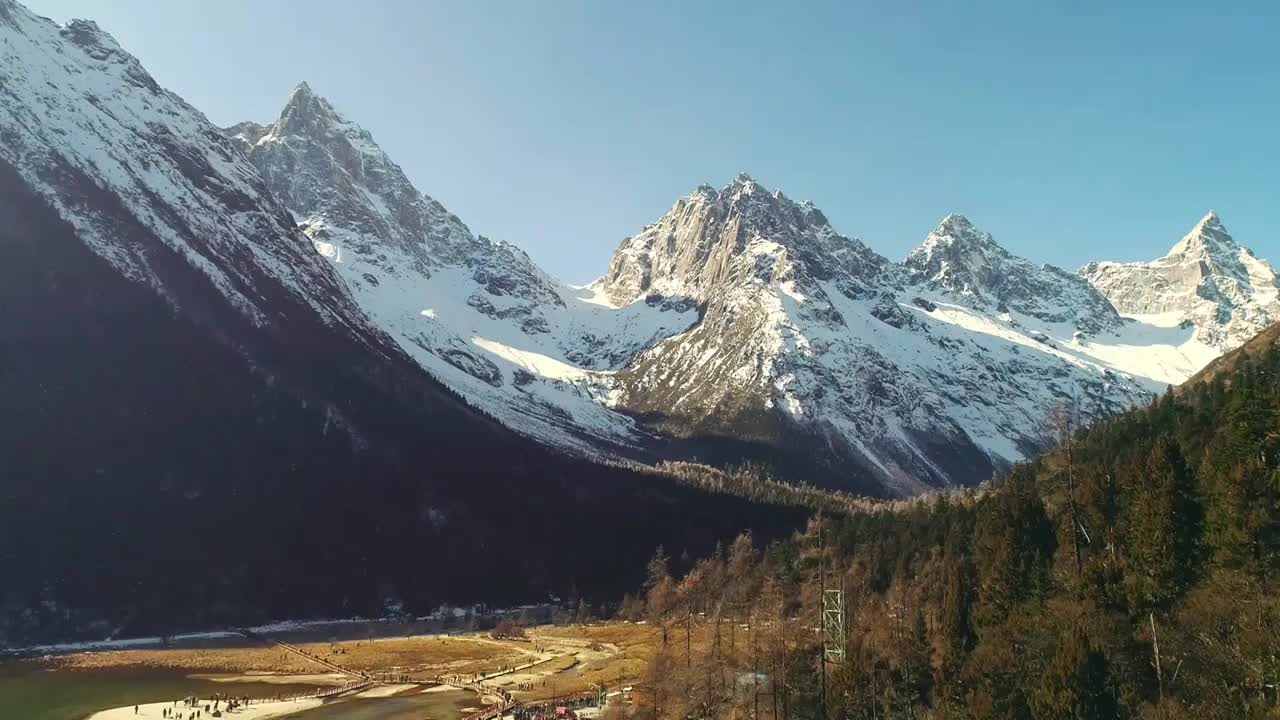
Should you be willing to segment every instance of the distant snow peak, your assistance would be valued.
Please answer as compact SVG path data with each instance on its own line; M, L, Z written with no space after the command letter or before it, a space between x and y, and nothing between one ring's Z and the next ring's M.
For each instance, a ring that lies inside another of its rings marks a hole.
M1120 317L1110 303L1080 278L1050 265L1038 266L1023 258L1014 255L998 244L990 234L981 231L965 216L953 212L947 216L903 262L907 282L929 290L952 294L958 301L986 312L1003 313L1013 310L1046 322L1067 323L1088 334L1120 327Z
M439 203L418 192L369 134L301 85L275 123L229 128L278 197L284 198L320 254L330 259L362 308L423 367L514 428L554 445L584 452L610 452L643 458L658 436L734 438L785 454L794 444L802 471L869 492L911 493L932 486L973 482L1044 447L1044 410L1063 397L1080 397L1087 417L1101 417L1148 399L1152 390L1194 372L1213 351L1175 326L1124 323L1114 305L1083 277L1013 255L959 212L948 215L902 263L892 263L855 238L840 235L814 203L795 201L744 173L719 188L704 184L674 203L666 214L618 246L603 277L581 289L551 279L515 246L475 235ZM1218 247L1220 222L1205 221L1199 233Z
M983 237L969 219L963 214L952 212L945 216L933 233L941 236L960 237L974 237L979 238Z
M327 129L340 122L341 118L329 101L313 92L309 84L303 81L294 88L277 124L277 132L284 134L303 132L313 132L320 129Z
M907 256L904 262L910 280L958 292L980 295L998 279L996 275L1001 268L997 256L1009 256L1006 252L996 244L991 236L978 230L965 215L951 213L928 235L923 243Z
M1166 257L1191 257L1202 258L1207 254L1236 253L1238 247L1215 211L1209 211L1186 236L1171 248Z
M1162 322L1184 324L1193 329L1196 341L1223 352L1238 346L1272 323L1280 320L1277 274L1269 264L1235 242L1216 212L1209 212L1164 256L1148 263L1092 262L1078 272L1106 295L1122 313L1140 317L1160 317Z

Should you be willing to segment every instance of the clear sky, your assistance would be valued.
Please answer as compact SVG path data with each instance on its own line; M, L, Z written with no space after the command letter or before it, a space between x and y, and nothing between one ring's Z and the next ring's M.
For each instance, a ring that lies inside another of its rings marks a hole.
M545 0L429 2L425 0L21 0L54 20L95 18L161 81L221 124L274 120L292 87L304 80L371 133L421 190L440 200L478 233L519 244L548 271L572 282L601 275L617 242L660 217L676 199L704 182L722 186L741 170L794 198L814 200L843 234L860 237L882 254L901 259L947 212L961 211L1013 252L1073 269L1089 259L1144 260L1160 256L1208 210L1216 209L1235 238L1275 263L1280 254L1280 3L1126 2L776 2Z

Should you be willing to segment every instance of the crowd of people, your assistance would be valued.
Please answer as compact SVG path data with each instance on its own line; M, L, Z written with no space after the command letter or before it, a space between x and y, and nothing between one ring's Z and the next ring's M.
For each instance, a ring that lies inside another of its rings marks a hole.
M524 704L513 709L513 720L573 720L576 716L576 710L594 706L598 698L592 694L586 694L565 698L560 698L538 703Z
M171 718L175 720L200 720L205 717L222 717L224 711L231 712L251 701L246 697L236 697L221 693L217 693L207 698L201 698L194 696L189 696L180 700L174 700L172 707L162 709L162 718ZM134 715L139 714L139 705L134 705Z

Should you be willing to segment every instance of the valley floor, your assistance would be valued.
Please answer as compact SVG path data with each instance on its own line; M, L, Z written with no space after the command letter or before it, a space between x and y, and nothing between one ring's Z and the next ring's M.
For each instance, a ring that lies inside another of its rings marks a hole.
M607 623L576 626L531 627L523 639L497 640L481 634L434 635L321 642L294 641L297 645L246 644L243 638L206 638L205 647L87 652L0 663L0 707L21 709L23 718L33 720L121 720L134 717L161 717L161 711L182 697L245 696L255 701L223 717L247 720L283 717L313 720L335 717L372 719L410 717L457 720L507 699L514 703L535 703L593 692L593 686L605 686L615 693L639 678L654 650L656 632L645 624ZM192 712L178 703L179 718Z

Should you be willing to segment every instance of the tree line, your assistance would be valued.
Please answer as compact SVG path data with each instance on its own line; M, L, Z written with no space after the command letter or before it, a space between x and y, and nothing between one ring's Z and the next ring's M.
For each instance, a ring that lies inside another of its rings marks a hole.
M817 517L792 537L758 549L748 535L673 574L671 560L660 552L649 564L644 591L624 604L622 613L658 624L661 633L637 714L659 718L1077 718L1262 718L1280 715L1280 386L1280 352L1273 346L1240 362L1235 370L1166 394L1149 405L1084 429L1073 428L1069 404L1050 413L1063 444L1039 460L1018 466L983 490L898 503L825 502L821 551ZM820 587L844 588L844 658L821 663Z

